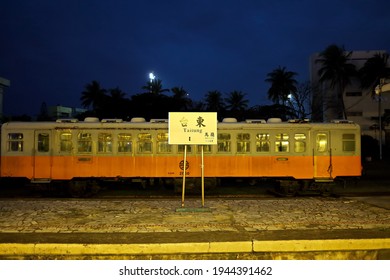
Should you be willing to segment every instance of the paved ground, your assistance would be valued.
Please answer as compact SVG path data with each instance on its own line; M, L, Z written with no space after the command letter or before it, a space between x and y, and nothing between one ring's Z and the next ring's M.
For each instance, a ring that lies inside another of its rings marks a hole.
M390 229L390 210L364 203L361 198L333 198L308 197L304 198L247 200L214 199L206 201L204 212L176 212L177 208L181 210L180 201L170 200L148 200L144 201L134 200L35 200L0 200L0 232L5 233L111 233L118 232L125 233L162 232L189 232L230 231L235 232L246 231L250 232L266 230L286 230L325 229L329 230L342 229ZM186 201L185 208L199 208L201 204L199 200L192 199ZM389 197L381 197L382 201L389 202Z
M361 259L390 258L390 210L364 201L360 198L338 198L305 197L288 199L272 198L255 200L215 199L206 199L205 208L200 207L201 203L199 199L186 199L185 209L181 208L181 201L161 199L141 201L137 200L49 199L0 200L0 258L21 258L24 253L31 258L50 258L55 255L55 258L78 258L82 256L89 258L96 254L110 255L116 258L131 255L141 257L160 255L188 258L199 258L200 254L215 254L211 258L219 258L223 253L223 258L253 258L255 253L268 253L261 258L286 258L277 254L281 252L295 252L295 255L289 254L288 258L318 258L318 254L313 256L314 251L331 251L344 252L342 256L323 253L319 258L353 258ZM296 256L297 252L312 252L308 255ZM388 204L390 197L382 197Z

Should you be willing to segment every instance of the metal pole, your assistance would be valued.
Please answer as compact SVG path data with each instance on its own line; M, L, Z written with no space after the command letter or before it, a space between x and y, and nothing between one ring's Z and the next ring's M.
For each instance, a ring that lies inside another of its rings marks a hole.
M379 127L379 159L382 160L382 128L381 105L381 93L379 93L378 111Z
M184 207L185 191L185 187L186 171L186 159L187 149L187 145L184 145L184 159L183 170L183 174L182 191L182 201L181 206Z
M204 207L204 177L204 147L205 146L201 145L201 180L202 196L202 207Z

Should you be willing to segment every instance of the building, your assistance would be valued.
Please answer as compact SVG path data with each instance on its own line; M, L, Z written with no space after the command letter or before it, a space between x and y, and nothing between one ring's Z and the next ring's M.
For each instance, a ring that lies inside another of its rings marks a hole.
M378 96L373 96L369 90L363 90L360 86L360 82L357 78L353 78L351 84L346 87L343 94L343 98L346 111L347 119L359 124L363 135L369 135L379 140L379 124L378 117L380 113L383 116L386 110L390 110L390 92L382 94L381 103ZM330 121L334 118L332 112L332 107L335 106L336 99L334 90L327 88L321 88L319 84L319 79L318 70L323 66L314 62L319 58L319 54L317 53L310 58L310 77L311 83L314 88L312 98L312 119L318 121ZM357 70L364 66L365 62L376 54L387 53L383 50L376 50L372 51L353 51L349 62L355 65Z
M72 118L76 118L77 116L78 115L83 113L87 111L86 109L77 108L73 107L67 107L59 105L55 105L57 106L48 106L48 113L49 117L53 119Z

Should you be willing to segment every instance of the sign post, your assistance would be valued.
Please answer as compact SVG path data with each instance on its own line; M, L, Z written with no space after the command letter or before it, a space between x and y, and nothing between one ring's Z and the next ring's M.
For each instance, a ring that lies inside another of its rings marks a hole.
M187 145L184 145L184 157L183 161L184 163L183 174L182 191L182 200L181 207L184 207L185 191L185 184L186 174L187 164L186 164L187 162L186 158L187 152Z
M175 144L184 145L184 160L182 194L182 201L181 206L184 207L185 191L185 183L187 163L187 145L201 145L201 173L202 203L202 207L204 207L204 154L203 145L217 145L217 112L169 112L169 134L168 138L169 144Z

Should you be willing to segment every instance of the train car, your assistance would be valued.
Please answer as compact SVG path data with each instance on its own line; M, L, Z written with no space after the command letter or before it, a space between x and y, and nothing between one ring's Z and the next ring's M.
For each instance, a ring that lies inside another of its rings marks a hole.
M148 122L141 118L134 118L128 122L117 119L108 119L86 118L83 122L76 119L65 119L54 122L12 122L3 124L1 136L1 178L24 178L35 184L67 183L73 194L78 194L96 186L96 182L102 180L127 180L148 183L155 179L167 182L171 181L179 183L185 171L187 178L199 178L201 174L201 159L200 146L187 146L186 164L183 160L184 146L168 144L168 120L152 120ZM300 189L315 188L323 190L336 179L353 178L361 176L360 127L351 121L336 121L329 123L315 123L295 121L283 122L279 119L237 121L233 118L227 118L217 124L217 145L204 145L204 176L209 179L232 178L242 178L254 180L269 178L277 180L281 189L286 193L293 193Z

